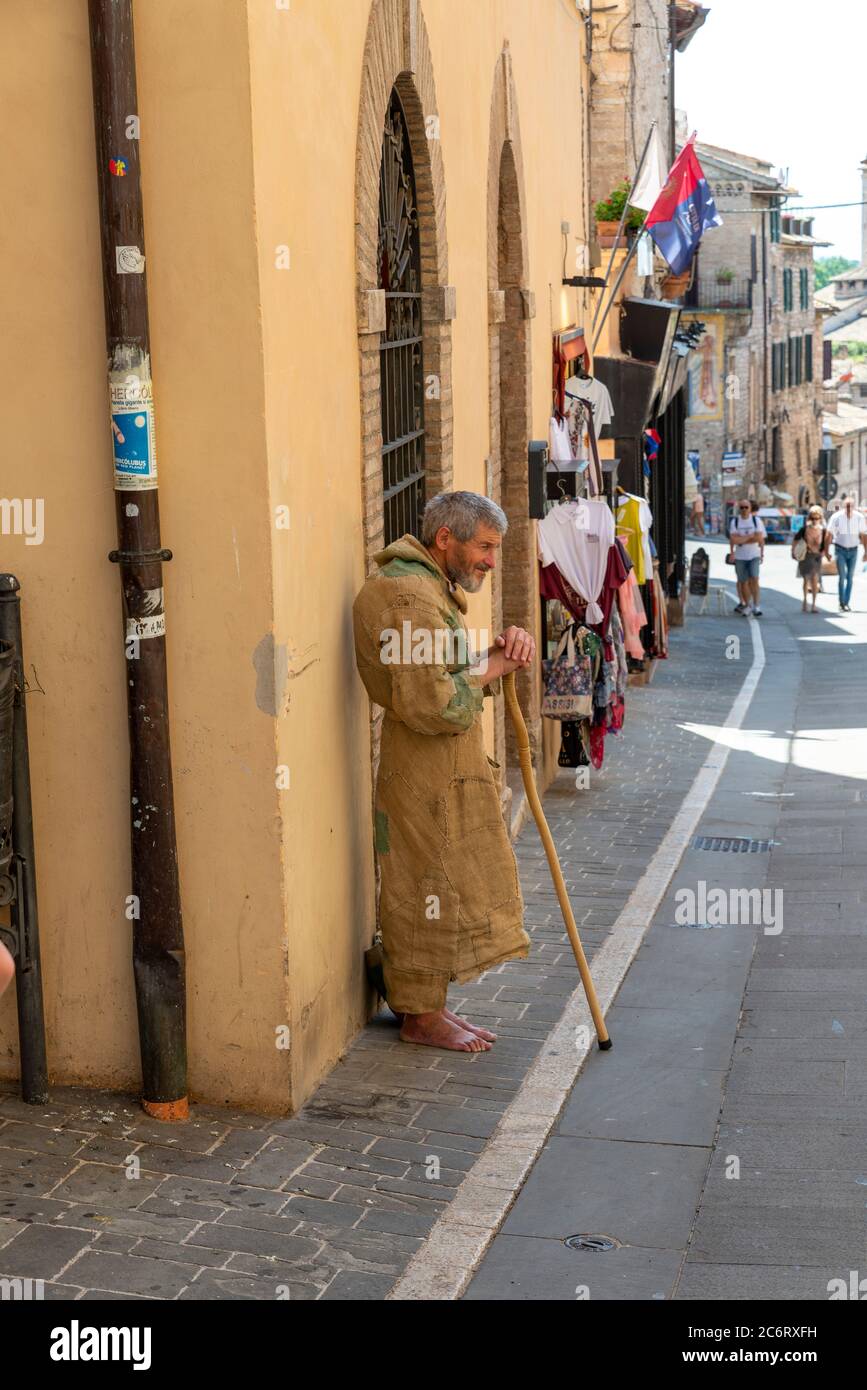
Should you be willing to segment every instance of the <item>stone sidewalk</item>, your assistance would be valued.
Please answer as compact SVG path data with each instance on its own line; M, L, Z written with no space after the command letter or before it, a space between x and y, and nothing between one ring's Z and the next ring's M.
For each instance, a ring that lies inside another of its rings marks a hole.
M496 1028L499 1040L490 1054L452 1054L401 1044L387 1012L370 1024L298 1116L280 1120L200 1105L183 1128L148 1122L132 1098L73 1089L57 1090L45 1110L23 1105L10 1087L0 1091L0 1277L44 1279L46 1299L384 1299L471 1169L577 984L577 974L536 828L529 823L516 845L533 949L528 960L508 963L469 986L454 988L450 1006ZM562 773L544 800L585 948L591 961L661 841L707 752L706 740L677 726L693 718L721 724L743 679L743 664L719 660L730 621L708 616L672 633L671 659L658 665L652 686L630 690L624 731L607 741L605 765L584 791L575 790L573 774Z

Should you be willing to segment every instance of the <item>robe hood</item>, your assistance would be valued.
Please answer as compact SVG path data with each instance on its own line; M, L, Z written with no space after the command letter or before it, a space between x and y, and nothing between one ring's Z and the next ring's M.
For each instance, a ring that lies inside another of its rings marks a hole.
M462 587L451 582L435 562L427 549L417 538L410 534L405 535L382 550L374 554L374 562L382 569L396 561L415 567L422 566L435 578L439 581L462 613L466 614L468 607L467 596Z

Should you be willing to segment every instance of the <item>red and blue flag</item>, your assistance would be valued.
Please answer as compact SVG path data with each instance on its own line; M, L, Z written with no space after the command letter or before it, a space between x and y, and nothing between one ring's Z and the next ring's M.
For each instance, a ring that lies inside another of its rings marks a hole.
M693 135L683 148L672 166L666 183L647 216L645 228L675 275L687 271L704 232L722 223L705 176L695 152Z

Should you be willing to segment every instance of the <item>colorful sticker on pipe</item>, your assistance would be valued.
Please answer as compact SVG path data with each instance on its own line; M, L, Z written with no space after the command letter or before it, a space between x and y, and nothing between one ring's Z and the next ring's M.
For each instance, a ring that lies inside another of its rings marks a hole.
M126 370L110 373L111 423L114 458L115 490L134 491L155 489L158 485L152 388L150 378L143 375L142 370L130 371Z

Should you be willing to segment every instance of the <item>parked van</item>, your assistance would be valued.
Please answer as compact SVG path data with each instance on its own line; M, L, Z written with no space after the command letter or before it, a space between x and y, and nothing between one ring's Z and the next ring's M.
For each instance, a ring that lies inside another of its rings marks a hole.
M763 522L767 535L767 544L787 544L791 543L793 532L791 515L784 512L779 508L771 507L759 507L758 516Z

